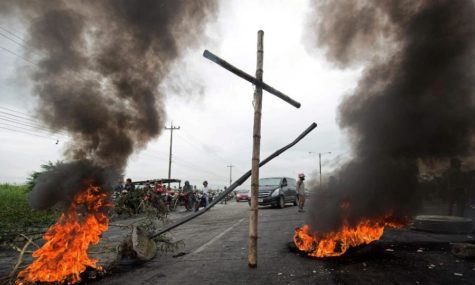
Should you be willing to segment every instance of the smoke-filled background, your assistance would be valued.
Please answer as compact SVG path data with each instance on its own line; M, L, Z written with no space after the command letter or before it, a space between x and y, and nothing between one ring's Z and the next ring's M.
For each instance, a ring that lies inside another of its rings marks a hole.
M332 1L314 1L308 28L311 40L307 43L324 49L329 60L342 68L364 64L365 69L356 89L343 100L339 107L339 125L351 136L354 158L337 170L327 189L320 191L311 200L309 222L313 229L322 232L338 229L343 215L342 205L348 202L350 206L344 211L352 225L364 217L369 218L380 217L390 213L397 218L411 215L417 208L419 201L417 194L419 169L441 163L456 156L466 163L474 154L475 106L474 84L475 80L475 2L468 0L424 0Z
M164 94L160 94L158 86L182 51L201 38L204 25L216 9L216 1L187 1L183 0L163 1L148 0L144 1L64 1L60 0L44 1L20 1L9 0L0 2L0 14L11 17L19 17L28 24L28 45L41 56L30 76L34 83L34 94L39 98L38 115L53 131L66 131L72 137L65 153L66 162L57 169L40 177L30 196L32 206L39 209L50 207L59 201L68 201L87 183L99 184L105 189L110 189L110 184L115 181L126 165L128 157L134 152L142 148L153 138L157 137L163 128L165 117L163 102Z

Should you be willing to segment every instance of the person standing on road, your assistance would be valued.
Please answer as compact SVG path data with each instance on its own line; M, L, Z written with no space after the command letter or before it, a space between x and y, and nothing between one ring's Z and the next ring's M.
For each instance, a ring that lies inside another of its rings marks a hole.
M183 193L185 196L186 210L189 211L191 210L193 202L192 195L193 190L190 184L189 185L189 181L185 181L183 188Z
M298 176L299 179L298 180L296 185L296 189L298 202L299 212L304 212L303 207L304 207L305 199L305 184L304 186L305 175L302 173L301 172Z
M203 197L205 200L205 207L207 207L209 203L209 193L208 182L205 180L203 183L203 187L202 191L203 193Z
M126 181L124 188L128 192L134 191L135 190L135 186L132 182L131 178L127 178Z

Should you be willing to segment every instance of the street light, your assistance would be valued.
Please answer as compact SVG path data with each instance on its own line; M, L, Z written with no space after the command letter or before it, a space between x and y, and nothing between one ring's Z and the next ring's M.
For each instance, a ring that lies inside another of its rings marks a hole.
M320 190L322 185L322 181L321 164L321 156L327 154L331 154L331 152L322 152L324 153L318 152L319 153L315 152L309 152L309 154L318 154L319 158L319 167L320 183Z

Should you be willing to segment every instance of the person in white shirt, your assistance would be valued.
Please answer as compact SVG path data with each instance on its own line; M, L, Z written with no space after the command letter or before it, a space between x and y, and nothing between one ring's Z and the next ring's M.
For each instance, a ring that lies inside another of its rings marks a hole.
M209 203L209 197L208 192L209 194L208 182L205 180L203 183L203 187L202 191L203 193L203 197L205 200L205 207L207 207Z
M304 186L305 175L302 173L301 173L298 175L299 179L297 182L296 188L298 199L299 212L304 212L303 207L304 207L305 199L305 184Z

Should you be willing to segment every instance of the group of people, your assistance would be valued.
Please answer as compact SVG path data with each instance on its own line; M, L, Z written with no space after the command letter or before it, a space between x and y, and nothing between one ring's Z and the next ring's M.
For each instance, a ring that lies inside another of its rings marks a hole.
M205 180L203 183L203 187L200 192L201 197L200 195L198 198L198 192L195 185L192 189L192 187L189 182L190 181L185 181L183 188L181 193L187 210L195 209L195 212L199 207L201 205L205 207L209 206L210 191L208 186L208 182Z
M193 209L198 210L200 206L204 207L208 206L212 197L207 181L203 181L203 186L201 190L197 190L197 186L191 186L190 181L185 181L184 186L177 189L174 189L159 182L153 183L147 182L141 187L134 184L130 178L127 178L124 184L121 180L114 188L114 194L113 196L116 202L116 207L119 214L122 212L126 212L130 214L136 214L140 212L145 202L149 203L153 206L157 208L165 206L167 210L173 209L178 205L184 205L187 210L189 211Z
M184 186L177 189L173 189L159 182L154 183L146 182L143 187L136 187L131 178L127 178L125 182L120 181L114 188L114 197L117 203L124 207L133 214L138 214L144 201L148 201L154 206L159 207L160 202L168 206L176 202L184 205L187 210L197 209L200 207L207 207L213 198L207 180L203 181L201 190L197 190L196 184L194 187L187 181L184 182ZM304 212L305 196L305 184L304 186L305 174L299 173L296 187L299 210L299 212Z

